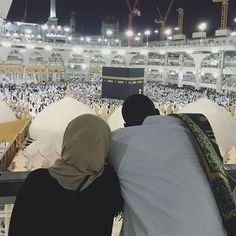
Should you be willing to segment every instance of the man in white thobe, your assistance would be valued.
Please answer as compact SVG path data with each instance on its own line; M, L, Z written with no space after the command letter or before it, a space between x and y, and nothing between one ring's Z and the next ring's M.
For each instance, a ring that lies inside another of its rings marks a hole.
M112 139L112 146L110 154L110 161L118 175L121 184L122 194L125 202L124 209L124 218L121 236L226 236L221 217L210 186L205 174L200 166L198 158L198 151L191 133L179 119L174 117L158 116L150 116L145 120L143 125L121 129L114 132Z

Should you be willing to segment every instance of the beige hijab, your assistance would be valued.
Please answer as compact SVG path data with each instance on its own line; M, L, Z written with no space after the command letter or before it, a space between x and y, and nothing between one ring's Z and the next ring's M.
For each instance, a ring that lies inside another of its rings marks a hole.
M106 158L110 148L111 132L109 127L107 123L100 118L94 115L86 114L78 117L71 121L67 127L64 134L62 146L62 155L61 159L58 159L53 166L49 168L49 172L52 177L55 178L62 187L69 190L77 190L80 186L80 192L86 188L98 177L103 173Z

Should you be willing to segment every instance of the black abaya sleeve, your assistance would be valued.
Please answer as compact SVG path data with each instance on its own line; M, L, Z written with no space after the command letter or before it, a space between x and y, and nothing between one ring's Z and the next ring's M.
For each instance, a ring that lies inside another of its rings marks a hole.
M11 218L10 223L8 236L28 236L37 235L33 232L33 228L34 222L36 220L34 216L38 206L34 201L35 201L35 194L34 181L31 174L30 174L25 181L16 199Z

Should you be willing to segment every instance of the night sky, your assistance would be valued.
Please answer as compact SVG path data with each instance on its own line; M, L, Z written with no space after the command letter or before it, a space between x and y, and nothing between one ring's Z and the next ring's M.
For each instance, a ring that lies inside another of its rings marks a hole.
M125 0L57 0L57 15L59 19L59 24L64 25L69 25L69 13L74 10L77 16L77 30L85 34L99 34L100 31L101 21L106 16L115 16L120 22L120 31L126 30L128 18L128 9ZM168 25L173 27L177 25L177 14L176 10L180 7L185 8L185 18L184 31L188 35L197 30L196 24L202 21L207 21L210 26L208 30L211 35L220 25L221 4L216 4L212 3L212 0L176 0L168 21ZM156 5L158 4L164 13L170 0L140 0L140 4L142 15L143 16L134 18L133 26L135 30L142 31L148 28L153 30L157 28L157 26L154 22L154 20L157 16ZM49 14L49 10L50 0L28 0L28 15L27 22L45 23ZM8 20L15 21L21 21L24 14L24 4L25 0L14 0L8 16ZM230 6L228 22L230 28L236 31L236 23L232 22L236 15L236 0L230 0Z

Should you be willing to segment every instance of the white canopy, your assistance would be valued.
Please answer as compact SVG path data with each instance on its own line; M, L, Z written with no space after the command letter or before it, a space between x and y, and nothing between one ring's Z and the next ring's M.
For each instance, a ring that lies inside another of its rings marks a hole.
M51 153L55 151L59 154L61 154L61 148L63 136L63 133L55 133L57 134L52 134L42 137L35 141L31 144L25 148L24 153L25 156L29 159L33 158L38 152L46 158L50 157Z
M78 116L84 114L92 114L96 115L96 113L91 109L85 105L70 97L66 97L61 100L57 102L50 105L37 115L36 116L32 123L30 127L29 134L30 132L30 137L36 140L40 138L40 137L44 137L50 135L50 134L61 133L63 134L69 122Z
M0 123L10 122L13 121L17 120L17 119L14 113L10 107L4 102L0 101Z
M225 153L229 151L236 143L236 120L232 117L230 113L223 108L211 101L206 98L204 98L197 101L186 106L180 110L180 113L201 113L205 115L208 119L212 127L216 137L218 143L221 149Z
M123 119L121 111L122 107L120 107L116 109L111 115L108 119L108 123L110 127L111 131L118 130L116 129L122 128L124 127L124 123L125 123Z

